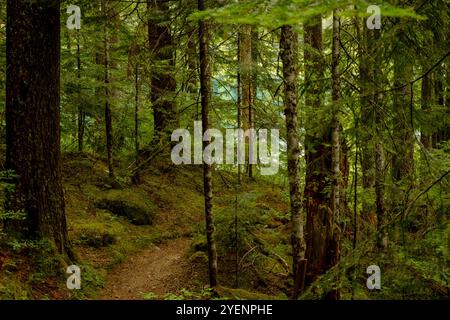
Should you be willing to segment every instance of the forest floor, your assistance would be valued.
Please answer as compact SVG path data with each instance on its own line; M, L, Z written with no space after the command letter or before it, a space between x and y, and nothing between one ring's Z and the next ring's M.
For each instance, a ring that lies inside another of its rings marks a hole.
M109 179L105 160L93 154L64 154L63 173L69 238L79 259L76 263L81 269L81 290L67 290L66 276L61 269L61 261L48 254L48 246L37 243L14 240L0 244L0 299L211 299L213 294L208 288L208 262L204 229L204 215L203 180L201 166L165 168L154 164L141 176L141 184L133 185L130 181L127 161L115 162L117 177L113 182ZM245 179L239 189L235 188L236 175L232 172L216 170L214 174L214 212L219 273L214 298L237 299L286 299L291 287L289 270L290 256L289 194L285 180ZM409 240L411 246L404 249L394 245L380 256L369 241L363 241L354 257L343 258L344 268L355 270L352 277L339 277L346 288L342 290L344 298L367 299L405 299L449 296L450 285L440 274L448 274L449 259L442 255L450 238L450 223L445 227L430 231L425 237ZM387 289L379 292L369 292L365 286L367 278L366 267L375 263L383 267L383 279ZM127 216L131 207L141 220L143 211L148 218L145 224L137 224ZM318 285L307 297L314 298L321 294ZM343 248L349 250L349 242L343 242ZM350 290L350 279L354 284L354 294Z
M195 277L195 271L192 269L188 259L188 253L191 243L191 239L187 238L179 238L181 239L168 240L160 246L155 246L149 249L143 250L129 258L126 262L122 264L112 271L107 277L105 288L100 295L100 299L113 300L128 300L141 299L150 292L159 296L163 296L176 292L180 289L190 285Z
M133 185L129 178L129 162L124 159L115 162L116 178L113 182L109 179L105 159L93 154L65 153L63 157L63 174L69 237L79 259L76 263L81 269L81 290L70 291L66 287L66 275L56 276L61 273L58 264L43 254L40 245L16 242L7 244L2 250L0 273L0 299L207 299L211 297L208 285L206 242L204 234L204 216L203 179L201 166L177 167L166 168L155 163L143 173L140 185ZM216 236L219 258L219 287L216 293L224 298L255 299L284 297L289 245L288 234L288 198L279 196L286 193L285 186L272 182L262 183L246 178L238 193L234 187L236 177L234 173L223 171L216 171L214 179L214 205L216 225ZM135 223L127 216L129 208L133 209L140 220L143 212L150 218L145 224ZM238 280L235 270L238 262L239 266ZM238 221L237 230L235 224L237 217Z
M92 268L92 279L88 279L87 290L78 298L99 299L203 299L209 297L206 246L204 233L203 192L202 167L184 167L168 168L153 166L141 175L141 185L135 186L125 182L123 187L109 185L105 175L106 169L104 160L85 155L68 155L65 169L69 227L69 235L77 245L77 250L88 271ZM247 290L229 289L235 285L234 273L235 262L233 252L229 248L233 241L230 237L230 224L234 224L235 218L233 211L236 205L236 192L232 186L236 176L227 172L218 172L214 183L217 232L221 274L220 281L224 285L217 290L222 297L243 297L257 299L280 294L280 287L272 285L280 282L277 276L265 276L273 271L279 271L272 258L257 257L254 245L241 245L241 258L250 248L254 251L241 261L240 287ZM288 214L286 201L279 200L280 187L273 184L266 184L262 189L253 181L249 181L241 189L249 191L250 197L240 199L242 227L247 224L269 224L265 247L271 247L270 242L284 250L289 245L281 245L278 231L284 230L285 224L277 220L281 215L284 222L289 221L284 216ZM143 208L151 212L152 220L150 225L136 226L126 219L112 215L109 210L99 210L98 203L101 198L122 202ZM243 243L251 240L242 238ZM96 282L96 275L102 279ZM104 238L113 240L104 242Z

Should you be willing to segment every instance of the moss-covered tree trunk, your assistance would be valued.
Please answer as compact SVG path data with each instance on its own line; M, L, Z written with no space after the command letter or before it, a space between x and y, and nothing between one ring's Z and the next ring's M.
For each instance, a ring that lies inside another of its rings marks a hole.
M211 93L211 81L209 49L209 32L207 22L203 21L199 21L199 47L200 69L200 85L202 112L202 124L203 132L204 134L209 127L209 112ZM217 284L217 254L214 236L213 207L212 201L213 197L212 182L212 165L205 163L203 165L204 187L205 211L206 232L208 247L209 272L210 286L214 288ZM205 10L205 5L204 0L198 0L198 10ZM209 142L203 140L203 148L206 148Z
M175 57L174 55L175 47L173 43L170 25L169 2L164 0L147 0L149 16L148 27L148 33L149 47L152 59L151 82L151 101L153 110L154 122L154 135L152 144L157 146L161 149L166 150L170 150L170 137L173 130L177 128L178 124L178 118L175 100L176 82L174 73L175 63Z
M324 87L323 89L324 63L322 39L322 20L320 16L315 16L305 26L305 53L304 58L305 62L306 86L306 107L309 115L306 125L305 147L306 169L304 200L307 217L306 232L306 248L307 270L305 283L310 284L320 275L324 273L335 264L338 247L338 243L333 235L334 226L331 207L331 183L333 174L331 168L332 161L331 138L331 125L323 126L325 119L323 101Z
M293 259L292 264L294 287L293 298L296 299L303 289L304 275L305 251L306 247L304 239L304 218L302 208L302 196L300 188L299 158L300 156L300 143L298 133L297 89L298 67L298 35L292 26L283 26L281 30L280 48L283 67L284 97L284 111L286 119L287 139L288 170L290 193L291 223L292 230L291 232L292 254Z
M110 42L108 28L109 19L108 14L108 8L107 3L103 0L102 3L102 9L104 16L104 45L103 49L104 59L103 61L104 65L104 76L105 94L104 92L105 106L104 110L105 116L105 134L106 140L107 158L109 177L114 179L113 154L113 146L112 117L111 106L110 99L111 101L110 84Z
M340 229L339 225L341 201L340 191L341 187L341 137L340 130L341 126L339 118L340 112L340 98L341 94L340 87L340 71L339 64L341 47L340 46L340 19L338 10L336 8L333 13L332 44L332 101L331 146L332 150L331 159L332 183L331 192L331 201L330 205L331 211L331 228L328 234L328 241L332 244L331 249L328 253L331 267L335 265L339 262L340 256ZM328 298L335 300L340 299L340 291L337 289L329 293Z
M60 133L60 1L56 0L7 0L7 75L6 102L6 127L7 135L6 168L16 172L15 191L8 197L7 210L22 211L26 214L26 220L18 224L9 224L8 231L20 234L29 238L49 240L59 253L71 255L66 224L64 195L61 176Z

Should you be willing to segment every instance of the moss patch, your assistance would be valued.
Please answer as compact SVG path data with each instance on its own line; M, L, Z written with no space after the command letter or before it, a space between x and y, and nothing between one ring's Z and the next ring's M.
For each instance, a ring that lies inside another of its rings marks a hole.
M132 224L137 225L151 225L153 218L153 213L146 208L141 206L137 206L124 200L118 200L102 199L95 204L100 209L104 209L109 211L118 216L124 217L128 219Z

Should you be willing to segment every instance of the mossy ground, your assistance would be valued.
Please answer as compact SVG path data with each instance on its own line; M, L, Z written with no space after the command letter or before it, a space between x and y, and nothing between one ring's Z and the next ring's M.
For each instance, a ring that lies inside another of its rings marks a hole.
M82 289L71 291L66 288L66 275L61 268L61 259L50 254L45 244L30 242L12 241L0 243L0 299L94 299L100 296L108 284L107 279L117 267L143 252L176 239L189 239L190 246L182 258L188 274L178 288L172 283L173 292L163 295L148 291L140 294L139 298L158 299L286 299L292 287L290 274L289 203L287 182L244 178L242 185L236 188L236 173L218 170L214 174L214 210L220 286L215 294L205 289L208 283L206 245L204 233L204 216L203 179L201 166L171 167L163 170L151 166L141 177L141 185L131 184L126 162L116 162L117 176L115 181L109 180L104 159L91 154L65 154L64 159L64 182L69 235L79 260L77 264L82 268ZM424 234L407 233L405 237L392 240L388 249L382 252L376 249L370 237L358 240L358 247L354 249L348 236L342 240L342 256L340 265L319 278L302 296L306 299L319 299L328 289L340 287L343 299L385 299L444 298L449 296L450 263L449 258L450 225L448 223L437 229L430 229ZM96 205L101 198L124 201L152 212L152 224L139 226ZM380 265L383 290L371 292L366 287L366 267L373 264Z
M69 237L79 259L78 265L83 269L82 289L71 291L66 289L64 270L58 272L41 266L36 266L32 254L23 254L29 249L23 248L13 253L8 246L7 258L0 272L0 299L74 299L95 298L104 286L106 277L111 270L131 256L139 251L175 238L188 237L203 241L204 216L203 209L203 181L201 166L175 167L163 171L151 167L141 178L141 185L135 186L130 182L126 163L116 163L118 179L112 182L108 177L104 159L92 154L72 154L65 154L63 170ZM236 192L234 188L236 176L228 172L221 172L214 177L214 200L217 223L228 223L235 204ZM151 225L140 226L134 225L124 217L120 217L107 210L97 208L97 202L103 199L125 201L136 206L144 207L152 212L153 220ZM266 223L272 219L268 216L256 217L261 212L280 215L279 211L271 209L270 204L263 204L276 197L270 196L278 186L269 186L265 188L250 180L241 187L241 191L249 191L253 196L239 200L244 203L257 198L263 209L251 206L250 211L240 211L239 216L251 213L252 220ZM221 270L221 281L226 285L233 286L234 277L226 274L233 265L233 248L226 247L228 239L218 240ZM203 248L190 248L188 260L200 270L201 278L196 280L207 285L207 273L205 257L201 258ZM254 291L251 268L244 265L240 277L241 286ZM274 230L270 229L264 236L268 242L280 242L269 234ZM281 206L283 219L287 213L285 202L276 204L275 206ZM228 228L218 227L218 238ZM240 248L241 258L245 248ZM241 225L249 222L244 218ZM257 262L257 269L262 266ZM285 226L276 224L279 228Z

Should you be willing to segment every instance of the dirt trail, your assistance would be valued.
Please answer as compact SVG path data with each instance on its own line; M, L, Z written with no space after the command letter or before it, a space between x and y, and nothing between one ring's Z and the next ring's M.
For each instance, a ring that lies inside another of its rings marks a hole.
M160 295L164 295L168 293L176 293L179 289L188 287L189 283L192 281L191 266L187 258L187 254L192 239L182 238L168 241L159 246L144 250L131 257L115 269L108 275L105 288L100 295L99 299L118 300L126 300L143 299L143 294L150 292Z

